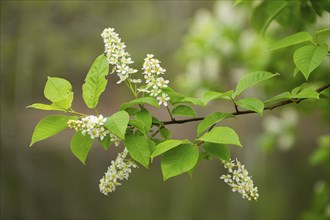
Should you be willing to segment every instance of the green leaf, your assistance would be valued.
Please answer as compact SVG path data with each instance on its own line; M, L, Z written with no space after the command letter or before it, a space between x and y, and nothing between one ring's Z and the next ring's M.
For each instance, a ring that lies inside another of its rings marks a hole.
M305 78L307 80L311 72L319 66L322 62L326 55L328 50L327 45L323 44L325 45L318 46L311 44L312 45L307 45L298 49L294 52L294 62L298 69L301 71Z
M187 140L168 140L161 143L156 146L154 151L152 152L151 157L152 159L157 156L164 153L165 152L178 146L184 143L185 144L190 142Z
M141 164L146 168L150 167L149 166L150 156L150 149L148 140L142 135L135 133L137 134L130 134L126 135L126 137L124 141L124 144L127 149L129 152L131 157L135 160Z
M125 135L127 127L129 120L129 116L127 112L123 111L119 111L112 115L113 116L108 117L104 125L110 132L114 134L118 137L122 139L125 139Z
M306 42L312 42L313 40L313 38L311 34L307 32L299 32L294 34L293 34L286 37L277 42L276 42L268 49L273 50L275 50L283 48L290 46L295 45Z
M150 113L147 109L143 108L138 112L136 114L136 118L137 120L142 122L144 126L145 133L148 134L149 131L152 125L152 117Z
M120 110L124 110L132 106L142 104L148 104L155 107L159 107L158 103L156 99L152 97L141 97L143 98L138 98L126 103L124 103L120 106Z
M135 116L135 115L139 110L137 108L129 107L130 108L126 108L125 111L131 116Z
M147 137L148 137L148 131L146 131L145 126L145 125L142 121L134 119L135 120L131 120L129 121L129 125L130 125L134 127L140 131Z
M66 110L68 110L72 105L74 94L73 92L70 92L66 97L65 99L55 102L52 103L52 107L53 106Z
M323 36L326 37L328 37L330 32L330 29L328 28L326 29L319 30L315 32L316 43L320 43L321 40L322 42ZM325 34L327 34L327 36L324 36Z
M256 98L245 98L237 101L236 104L240 107L249 110L254 111L261 115L262 116L264 108L264 103L258 99Z
M185 98L177 99L175 102L173 99L171 103L174 104L189 103L195 105L204 106L203 102L200 99L192 97L183 97Z
M235 96L237 96L250 87L256 84L271 78L275 76L280 75L278 73L274 74L264 71L257 71L245 75L240 79L236 87Z
M179 105L177 106L172 110L172 114L178 116L180 116L193 117L193 118L196 117L196 113L195 112L191 107L183 105Z
M108 150L112 142L111 143L111 139L110 135L106 135L102 140L100 138L99 141L104 149L107 150Z
M307 87L300 90L300 91L291 95L291 98L295 98L300 99L306 98L315 99L319 99L319 93L318 93L314 90L310 88Z
M228 161L230 160L230 152L227 146L223 144L209 143L205 142L203 145L204 150L210 154L211 155L219 159L219 160L223 160Z
M66 128L67 128L67 121L71 119L75 119L78 118L74 116L58 115L51 115L44 118L40 121L38 123L35 128L32 136L32 140L30 146L37 142L48 138L55 135L60 132Z
M160 130L160 134L163 138L168 139L169 139L173 136L172 135L169 129L168 129L164 127L163 126Z
M81 132L76 132L71 141L70 147L73 154L85 165L85 162L89 152L92 146L93 140L87 135L82 135Z
M212 91L208 91L203 94L203 103L205 107L210 101L217 99L220 99L231 100L231 96L233 95L233 90L231 90L223 93Z
M102 54L96 58L89 71L87 74L85 81L82 88L82 94L84 101L88 107L88 108L92 109L96 107L98 103L100 95L104 92L105 89L107 84L107 79L106 81L105 76L107 76L109 72L109 66L107 58Z
M291 96L290 92L286 92L282 93L271 98L265 101L264 103L269 103L277 100L286 99L290 99L291 97Z
M161 168L163 176L164 181L165 181L170 178L181 174L190 170L194 167L198 160L199 154L198 147L194 145L194 146L187 144L186 145L182 145L170 150L165 153L164 154L161 161Z
M228 127L214 127L210 132L206 133L201 137L200 136L199 140L206 142L221 144L231 144L239 146L242 146L239 140L239 138L236 132L232 129Z
M224 119L233 117L233 115L228 113L215 112L205 117L199 124L197 130L197 134L198 136L203 132L214 124L219 122L223 120Z
M265 1L255 8L252 14L251 21L252 26L259 32L260 32L263 36L270 24L283 9L287 6L288 2L286 1L277 0L275 1Z
M35 103L26 107L29 108L33 108L41 110L45 110L49 111L51 110L60 111L64 111L65 113L65 110L61 108L57 107L59 106L45 104L39 103Z
M45 86L44 93L45 97L52 102L57 102L68 99L70 95L72 92L72 87L69 81L66 80L61 78L53 77L48 77L48 79Z

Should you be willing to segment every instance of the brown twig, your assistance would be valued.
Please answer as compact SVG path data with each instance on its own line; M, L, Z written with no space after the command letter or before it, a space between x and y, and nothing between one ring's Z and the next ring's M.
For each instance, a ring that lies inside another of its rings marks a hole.
M306 100L306 98L303 98L299 99L291 99L283 101L278 102L272 105L268 106L265 107L264 110L272 110L279 107L292 103L297 103L297 104L304 100ZM195 118L179 120L164 121L160 122L164 125L175 124L181 124L190 122L199 121L203 120L205 117L199 117ZM236 110L236 111L230 114L235 115L242 115L255 113L257 112L249 110L241 111ZM319 93L324 90L330 87L330 84L327 84L323 86L315 90L315 91Z

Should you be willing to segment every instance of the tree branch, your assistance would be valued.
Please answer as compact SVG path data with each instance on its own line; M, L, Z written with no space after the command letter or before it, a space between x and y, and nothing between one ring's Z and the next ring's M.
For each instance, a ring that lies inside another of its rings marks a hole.
M297 103L297 104L304 100L306 100L306 98L303 98L299 99L293 99L282 101L279 102L269 106L267 106L263 109L265 110L272 110L279 107L292 103ZM203 120L205 117L199 117L195 118L179 120L163 121L161 123L165 125L174 124L181 124L190 122L199 121ZM242 115L256 113L256 112L250 110L240 111L236 110L236 111L230 114L235 115ZM323 86L315 90L315 91L319 93L324 90L330 87L330 84L327 84Z

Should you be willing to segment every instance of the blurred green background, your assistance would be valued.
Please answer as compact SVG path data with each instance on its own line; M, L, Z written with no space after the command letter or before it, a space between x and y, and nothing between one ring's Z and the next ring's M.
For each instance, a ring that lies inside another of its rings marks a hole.
M293 49L270 53L267 48L273 40L299 30L314 31L318 29L329 27L329 14L325 14L313 23L284 29L274 23L264 39L255 33L249 23L252 5L233 6L233 1L134 1L1 1L1 219L253 219L292 219L307 218L317 202L322 199L319 212L330 217L330 204L324 208L324 201L329 204L329 163L319 165L316 154L313 167L313 153L320 145L324 145L325 152L318 153L323 157L328 153L329 140L325 135L329 135L329 100L305 101L298 106L288 106L265 113L263 119L256 115L248 115L223 123L238 130L244 149L232 149L232 155L244 162L259 189L260 199L256 202L245 201L218 178L225 172L218 161L202 162L195 172L192 179L186 174L163 182L158 161L148 170L141 167L133 172L128 180L113 193L108 196L99 193L98 182L120 149L113 148L105 152L98 144L94 144L84 167L70 152L69 144L72 131L67 131L28 148L34 127L38 121L49 113L25 108L32 103L44 102L43 89L48 76L57 76L67 79L72 83L75 94L74 107L82 112L89 113L81 97L81 86L92 62L103 50L103 43L100 34L106 26L115 28L131 53L135 68L140 69L147 53L152 53L162 61L162 66L167 69L167 76L172 87L188 95L198 96L207 89L222 91L234 88L240 76L248 72L262 69L281 73L280 77L248 92L247 96L256 96L262 99L296 87L305 82L300 74L292 80L293 66L292 55ZM99 111L104 115L109 115L117 111L121 103L133 99L123 85L116 85L117 78L113 74L109 79L107 90L101 97ZM197 123L170 126L174 138L194 138ZM329 80L329 59L322 64L310 80L317 85ZM201 116L217 110L233 112L233 107L220 102L211 104L205 109L196 109ZM166 112L154 111L160 119L168 120Z

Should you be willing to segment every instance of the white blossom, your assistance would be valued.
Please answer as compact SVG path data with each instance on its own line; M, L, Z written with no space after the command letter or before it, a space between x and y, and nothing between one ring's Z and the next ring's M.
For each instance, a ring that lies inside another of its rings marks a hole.
M118 181L121 181L125 179L127 180L132 170L131 168L137 168L137 166L133 161L125 159L128 153L127 149L125 148L123 152L118 154L117 158L113 161L111 161L111 165L109 166L107 171L104 176L100 180L99 188L101 193L105 195L107 195L112 192L115 191L117 186L121 185L122 184Z
M246 170L244 165L243 165L236 159L237 160L228 161L230 162L223 161L224 167L228 170L228 174L226 175L222 175L219 179L223 179L225 183L232 187L232 191L234 192L238 192L243 196L241 197L246 198L249 200L257 200L259 196L257 187L255 187L251 177L249 176L248 175L248 171Z
M113 28L107 28L105 29L104 29L101 35L103 39L105 48L105 53L107 57L109 63L116 66L116 70L117 74L120 79L117 83L118 84L122 83L124 81L129 78L129 74L132 74L137 72L137 70L129 67L128 65L134 63L130 57L129 53L125 51L126 45L122 42L118 35Z
M159 105L163 104L164 106L168 106L167 100L168 102L170 100L170 96L169 98L168 95L164 93L162 93L162 95L157 97L157 100L160 102L158 103Z
M165 93L161 90L167 87L168 87L169 81L170 80L165 80L164 78L159 76L159 75L163 74L167 71L159 65L161 63L158 59L154 58L154 54L147 54L147 56L144 60L143 69L142 67L144 77L145 79L146 87L144 91L148 91L149 92L151 96L156 97L159 103L159 105L164 104L162 105L167 106L170 99L170 97ZM138 89L139 93L142 89Z

